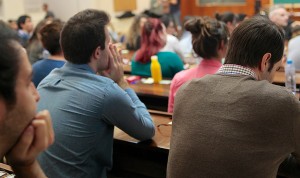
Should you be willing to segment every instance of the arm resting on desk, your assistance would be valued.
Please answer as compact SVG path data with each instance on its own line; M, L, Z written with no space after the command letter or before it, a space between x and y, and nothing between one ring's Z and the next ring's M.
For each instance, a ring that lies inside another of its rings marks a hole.
M131 136L135 138L140 140L144 140L151 139L154 135L155 131L155 127L150 115L145 106L139 99L134 91L130 88L123 90L116 85L107 92L107 96L104 105L104 111L103 116L106 120L119 128Z

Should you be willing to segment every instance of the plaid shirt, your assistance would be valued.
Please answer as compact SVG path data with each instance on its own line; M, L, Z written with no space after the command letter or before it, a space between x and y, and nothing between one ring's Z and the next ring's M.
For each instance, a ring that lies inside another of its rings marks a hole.
M217 74L226 74L231 75L229 74L237 75L235 74L243 75L247 75L252 77L256 79L257 79L257 77L255 73L252 69L242 66L234 64L225 64L218 70Z

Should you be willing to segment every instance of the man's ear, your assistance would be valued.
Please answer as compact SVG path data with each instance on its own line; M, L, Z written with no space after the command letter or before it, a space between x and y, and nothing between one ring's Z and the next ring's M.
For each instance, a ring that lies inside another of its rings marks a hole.
M92 58L97 60L98 59L100 58L101 54L102 51L100 46L98 46L94 51L92 55Z
M269 61L271 58L271 53L265 53L262 58L261 63L259 67L259 70L262 71L268 70L268 65L269 67L268 63L269 65Z

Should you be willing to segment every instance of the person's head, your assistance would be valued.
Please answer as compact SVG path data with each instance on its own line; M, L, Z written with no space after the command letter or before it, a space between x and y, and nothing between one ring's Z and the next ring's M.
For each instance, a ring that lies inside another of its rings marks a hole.
M230 33L231 34L235 28L236 26L236 19L237 21L235 14L231 12L223 12L225 13L221 14L216 13L215 18L220 21L224 22L227 26Z
M33 31L33 24L31 20L31 17L27 15L23 15L19 17L17 21L18 28L25 31L29 33Z
M43 20L42 20L38 23L34 29L34 30L31 37L30 38L29 43L37 42L37 41L39 42L41 38L40 33L41 28L48 24L52 23L52 19L45 19Z
M269 19L273 22L280 26L284 27L288 25L289 14L284 7L279 5L274 5L276 6L272 6L269 11Z
M6 152L17 140L25 128L31 121L35 115L36 111L36 103L39 99L39 96L35 87L31 80L32 70L25 49L19 44L16 32L12 30L2 21L0 21L0 94L0 108L1 112L0 119L0 135L2 143L0 149L2 152Z
M137 42L136 38L139 36L141 36L141 31L144 25L147 20L148 16L145 14L141 14L137 16L136 15L129 29L127 43L131 46L135 48L137 47Z
M43 11L47 12L48 10L48 4L47 3L43 3L42 7Z
M18 30L18 26L16 21L11 19L9 20L8 21L8 25L12 28L10 29L17 30Z
M164 26L159 19L153 18L149 18L145 24L142 30L141 43L141 47L137 52L136 56L136 60L143 63L149 62L152 55L155 55L161 49L165 46L166 42L166 31Z
M247 14L242 13L238 13L240 14L237 14L236 20L237 24L236 23L237 26L245 20L248 19Z
M224 57L225 53L226 53L228 40L229 36L229 32L225 23L218 21L218 20L207 17L198 17L189 20L184 25L186 30L191 32L192 36L192 42L195 53L205 59L209 59L216 58L220 59Z
M43 46L46 50L48 50L51 55L58 55L62 53L61 49L59 41L60 41L60 33L63 27L63 23L59 21L55 21L45 26L40 30L41 39Z
M86 64L90 63L92 58L101 57L103 64L107 63L108 59L107 52L110 39L106 25L110 22L110 18L106 12L102 11L90 9L86 9L76 14L67 21L62 30L60 40L61 47L63 51L65 59L72 63L77 64Z
M169 16L165 15L160 18L161 22L165 25L166 29L166 31L168 34L175 35L177 33L174 22L171 20Z
M259 80L266 79L272 81L273 76L275 71L280 67L281 63L281 59L283 55L284 45L284 33L282 29L274 23L268 19L261 16L257 16L252 18L245 21L236 28L230 39L227 54L225 58L225 64L235 64L247 67L254 69L258 75Z

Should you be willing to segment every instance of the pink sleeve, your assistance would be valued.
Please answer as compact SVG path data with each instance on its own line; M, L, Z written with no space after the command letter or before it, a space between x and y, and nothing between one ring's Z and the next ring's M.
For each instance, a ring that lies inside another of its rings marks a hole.
M175 77L174 77L170 86L170 90L168 104L168 111L169 113L173 113L174 102L174 98L177 90L178 89L177 85L176 74Z

